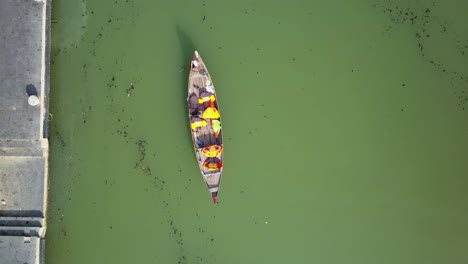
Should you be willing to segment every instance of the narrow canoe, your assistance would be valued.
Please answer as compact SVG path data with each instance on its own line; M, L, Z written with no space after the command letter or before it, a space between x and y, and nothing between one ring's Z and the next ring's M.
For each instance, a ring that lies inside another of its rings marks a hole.
M190 128L196 157L203 179L206 184L215 204L217 200L223 167L223 143L221 127L221 121L217 98L214 86L210 75L199 53L195 50L193 58L190 64L190 71L188 85L188 105Z

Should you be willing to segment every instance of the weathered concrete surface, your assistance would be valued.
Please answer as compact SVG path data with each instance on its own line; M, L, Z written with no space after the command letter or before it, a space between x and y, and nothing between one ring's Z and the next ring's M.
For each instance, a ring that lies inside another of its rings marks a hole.
M41 263L45 263L40 259L43 251L44 243L42 243L41 239L37 237L31 237L9 236L0 236L0 251L1 255L0 260L0 264L22 264L26 263L30 264Z
M45 158L36 156L5 156L0 158L0 167L2 168L0 172L0 194L2 194L3 203L1 207L0 216L25 216L44 217L45 206L44 201L45 186L44 177L46 170Z
M0 5L0 264L7 263L44 263L43 249L46 226L45 219L47 211L48 148L47 127L49 80L50 0L1 0ZM28 98L31 94L39 97L39 104L35 106L28 105Z
M0 119L2 122L0 126L0 139L37 139L41 138L42 125L41 114L43 107L37 106L35 107L28 105L27 88L32 93L36 93L40 99L44 95L41 87L44 81L42 76L43 70L43 20L44 20L43 3L32 0L5 0L0 2L0 23L1 27L0 34L0 78L1 82L0 111Z

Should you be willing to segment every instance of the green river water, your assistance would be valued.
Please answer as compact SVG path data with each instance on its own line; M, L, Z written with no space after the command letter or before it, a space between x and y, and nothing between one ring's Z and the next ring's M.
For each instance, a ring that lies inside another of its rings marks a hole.
M468 40L467 1L368 1L244 0L232 1L198 0L148 1L129 0L83 1L54 0L52 8L51 92L50 109L50 180L46 264L143 263L278 263L363 264L468 263ZM218 205L214 205L199 172L192 146L187 117L187 67L195 48L199 51L209 69L216 87L222 116L225 151L224 170Z

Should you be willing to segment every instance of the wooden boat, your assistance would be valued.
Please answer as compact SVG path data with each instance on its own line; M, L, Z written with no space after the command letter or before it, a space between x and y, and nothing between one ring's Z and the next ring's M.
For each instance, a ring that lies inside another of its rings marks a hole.
M190 65L190 71L188 85L188 105L190 128L196 157L203 179L206 184L215 204L217 200L223 167L223 142L221 128L221 120L218 106L218 102L212 80L206 67L202 59L196 50Z

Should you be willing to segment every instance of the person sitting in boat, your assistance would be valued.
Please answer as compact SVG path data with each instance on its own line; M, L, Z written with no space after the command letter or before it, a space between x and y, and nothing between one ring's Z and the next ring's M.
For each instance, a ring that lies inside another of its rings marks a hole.
M210 80L206 80L205 84L207 85L205 87L206 91L207 91L211 93L215 93L214 88L214 87L211 82Z
M203 111L202 116L203 119L209 119L213 120L218 119L220 118L220 114L216 107L213 106L209 106Z
M200 64L198 60L198 58L194 58L191 62L191 70L197 72L198 72L200 68L199 69Z
M190 94L190 95L187 100L188 100L189 110L190 116L198 116L205 111L208 107L212 106L216 108L216 103L215 105L216 98L213 94L206 92L202 92L200 97L199 97L194 93Z
M220 156L223 150L223 147L220 145L211 145L206 147L205 147L200 151L207 157L216 157Z
M218 139L221 129L221 122L218 120L211 120L211 123L212 129L214 133L215 138Z
M207 92L203 87L201 90L200 88L200 94L197 98L196 101L197 101L195 104L195 97L192 97L192 101L193 109L194 111L196 107L196 103L198 106L198 110L197 108L199 114L203 113L207 108L211 106L217 108L216 99L215 95L212 93Z
M191 117L191 119L190 121L192 130L195 131L199 128L201 128L207 126L207 121L199 117Z
M204 169L210 171L219 171L223 167L223 163L222 162L219 158L215 157L211 158L208 158L204 161L203 166Z
M202 109L201 105L200 105L198 96L194 93L193 93L188 97L189 111L190 115L195 116L199 115L204 109Z
M199 104L203 104L207 103L210 104L205 107L212 106L216 100L216 98L214 94L207 91L201 93L199 99L198 97L198 102Z
M219 121L220 115L220 114L216 107L212 106L209 106L203 111L202 116L203 119L207 120L208 125L210 125L212 134L213 134L216 140L218 140L221 128L221 122Z
M201 148L202 144L202 142L198 136L195 136L195 142L197 146L197 148Z
M205 104L205 108L209 106L214 106L216 99L214 88L210 80L206 80L206 85L204 88L200 89L199 90L199 104L208 103L208 105Z

